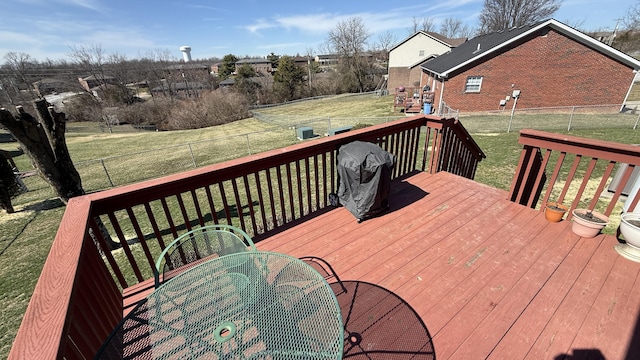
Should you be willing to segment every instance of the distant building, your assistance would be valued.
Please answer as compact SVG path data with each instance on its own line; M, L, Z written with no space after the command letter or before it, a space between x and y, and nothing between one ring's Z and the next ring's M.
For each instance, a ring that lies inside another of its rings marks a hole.
M421 64L422 74L421 86L429 85L435 95L434 105L442 111L445 104L452 109L468 112L489 111L514 107L516 100L518 108L563 107L625 103L636 74L640 69L640 61L571 27L553 19L538 22L538 23L478 36L442 55Z
M415 87L420 86L421 73L420 64L447 52L465 42L467 38L449 39L437 33L430 32L419 31L408 37L390 49L389 53L388 78L388 88L393 90L401 86L408 87Z
M78 80L83 89L88 92L92 92L92 89L102 85L114 85L118 82L116 80L113 76L105 75L97 78L93 75L91 75L86 77L78 78Z
M262 75L271 75L274 70L271 61L267 59L259 58L248 58L244 59L237 60L235 64L236 70L243 65L246 64L250 65L255 70L257 74Z

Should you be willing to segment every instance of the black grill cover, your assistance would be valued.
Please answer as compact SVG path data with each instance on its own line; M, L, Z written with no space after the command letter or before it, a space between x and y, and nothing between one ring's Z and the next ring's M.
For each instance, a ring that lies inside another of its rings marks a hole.
M359 222L365 219L379 214L388 208L388 199L392 172L396 160L394 155L369 142L354 141L339 148L337 159L337 168L339 179L338 197L341 204L347 208L356 218Z

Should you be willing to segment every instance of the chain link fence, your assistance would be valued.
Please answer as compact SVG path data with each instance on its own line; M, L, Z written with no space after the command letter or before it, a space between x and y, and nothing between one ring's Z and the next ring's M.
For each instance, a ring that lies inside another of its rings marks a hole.
M608 105L582 106L551 107L543 108L516 109L513 111L509 109L478 113L461 113L459 118L470 133L494 133L513 132L527 128L548 131L569 131L579 129L626 128L635 130L639 126L640 114L635 107L626 107L621 104L612 104Z

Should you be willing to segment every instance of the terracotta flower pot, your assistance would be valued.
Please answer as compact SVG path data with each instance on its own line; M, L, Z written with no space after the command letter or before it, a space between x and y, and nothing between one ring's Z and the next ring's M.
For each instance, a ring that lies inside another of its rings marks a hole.
M544 211L546 219L551 222L557 222L561 221L564 215L568 209L568 207L562 204L559 204L555 202L549 202L546 206Z
M572 226L572 231L579 236L587 238L592 238L598 235L602 229L606 226L609 221L608 217L595 211L590 211L586 209L576 209L573 211Z

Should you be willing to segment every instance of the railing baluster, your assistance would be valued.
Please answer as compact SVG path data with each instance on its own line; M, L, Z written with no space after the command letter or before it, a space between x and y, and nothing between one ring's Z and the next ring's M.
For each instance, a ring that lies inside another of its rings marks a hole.
M324 151L321 155L321 160L322 174L323 184L322 182L323 194L321 202L320 200L321 207L323 207L327 206L329 190L328 189L329 183L328 185L327 178L327 164L326 157L327 159L327 155Z
M176 238L179 236L177 232L177 229L173 220L173 218L169 209L168 204L165 198L160 199L163 210L173 237Z
M218 224L219 220L217 214L217 210L216 210L211 191L209 184L205 187L205 191L207 198L207 199L209 206L210 211L212 216L212 220L214 224Z
M232 222L231 214L230 210L229 205L224 187L224 183L220 182L219 181L218 186L221 197L221 198L223 205L223 209L224 209L227 222L228 225L233 225Z
M265 201L263 196L262 185L260 179L260 173L258 170L254 175L256 189L257 189L258 202L262 223L263 232L267 231L268 229L267 221L266 216ZM256 231L254 234L254 236L260 232ZM269 169L265 170L268 174ZM272 204L271 200L268 204Z
M287 214L285 202L285 197L283 184L282 179L282 174L281 167L280 165L276 167L277 181L278 186L277 187L279 195L279 199L282 219L283 224L287 222Z
M191 223L182 197L181 193L176 194L176 196L178 202L181 214L182 214L183 222L187 231L191 231L192 229Z
M109 264L121 287L124 288L128 287L128 284L122 272L105 241L100 228L94 218L89 218L89 225L93 233L90 237L94 237L100 245L103 254Z
M145 210L146 212L154 233L160 247L160 250L163 250L165 248L165 244L163 238L163 237L160 231L156 220L150 205L147 201L144 204ZM167 255L166 254L168 260L168 253Z
M295 164L296 182L297 187L298 203L300 207L299 212L299 218L303 217L306 214L303 199L302 181L301 176L300 160L297 160L293 163Z
M200 226L205 226L205 222L203 216L198 199L198 197L196 193L196 189L193 189L190 191L194 205Z
M571 206L571 209L575 209L578 205L586 187L590 179L590 177L597 162L597 159L592 158L589 162L589 164L586 172L582 179L580 186L578 190L575 198ZM589 209L593 210L598 199L595 195L592 200L593 205L589 205Z
M631 177L634 167L632 166L628 166L622 177L622 178L616 190L613 195L609 204L604 213L604 215L609 216L611 213L616 203L620 197L625 185L626 185Z
M570 187L582 157L581 155L575 155L574 160L570 169L559 197L560 199L564 199ZM579 198L581 194L577 194L576 197Z
M311 177L310 162L309 157L305 157L304 161L305 173L304 171L305 177L306 191L307 199L307 203L308 205L306 214L310 214L313 210L312 211L313 205L312 198Z
M134 213L132 208L128 207L126 210L132 225L137 236L138 240L149 263L150 268L153 268L155 262L149 248L146 240L140 228L137 218Z
M128 244L123 232L115 215L113 212L109 212L107 215L117 235L123 250L136 277L136 278L141 283L144 279Z
M607 166L604 173L599 185L595 192L595 194L600 194L603 192L606 185L615 165L615 161L610 161ZM589 203L589 208L594 209L596 206L599 199L599 197L598 196L594 196L590 204ZM611 203L615 204L615 202L610 202L611 205Z
M255 215L255 211L251 194L251 190L249 186L248 176L244 174L243 179L244 189L247 200L247 205L249 210L251 223L252 225L253 233L254 235L258 233L257 227L257 223Z
M246 224L243 210L242 205L239 194L237 182L236 178L232 178L231 181L234 196L235 202L236 212L239 219L241 228L243 231L247 232Z
M313 160L313 165L314 183L313 181L314 186L315 200L315 208L313 211L317 210L321 207L320 200L320 187L319 176L320 170L318 164L318 155L314 153Z

